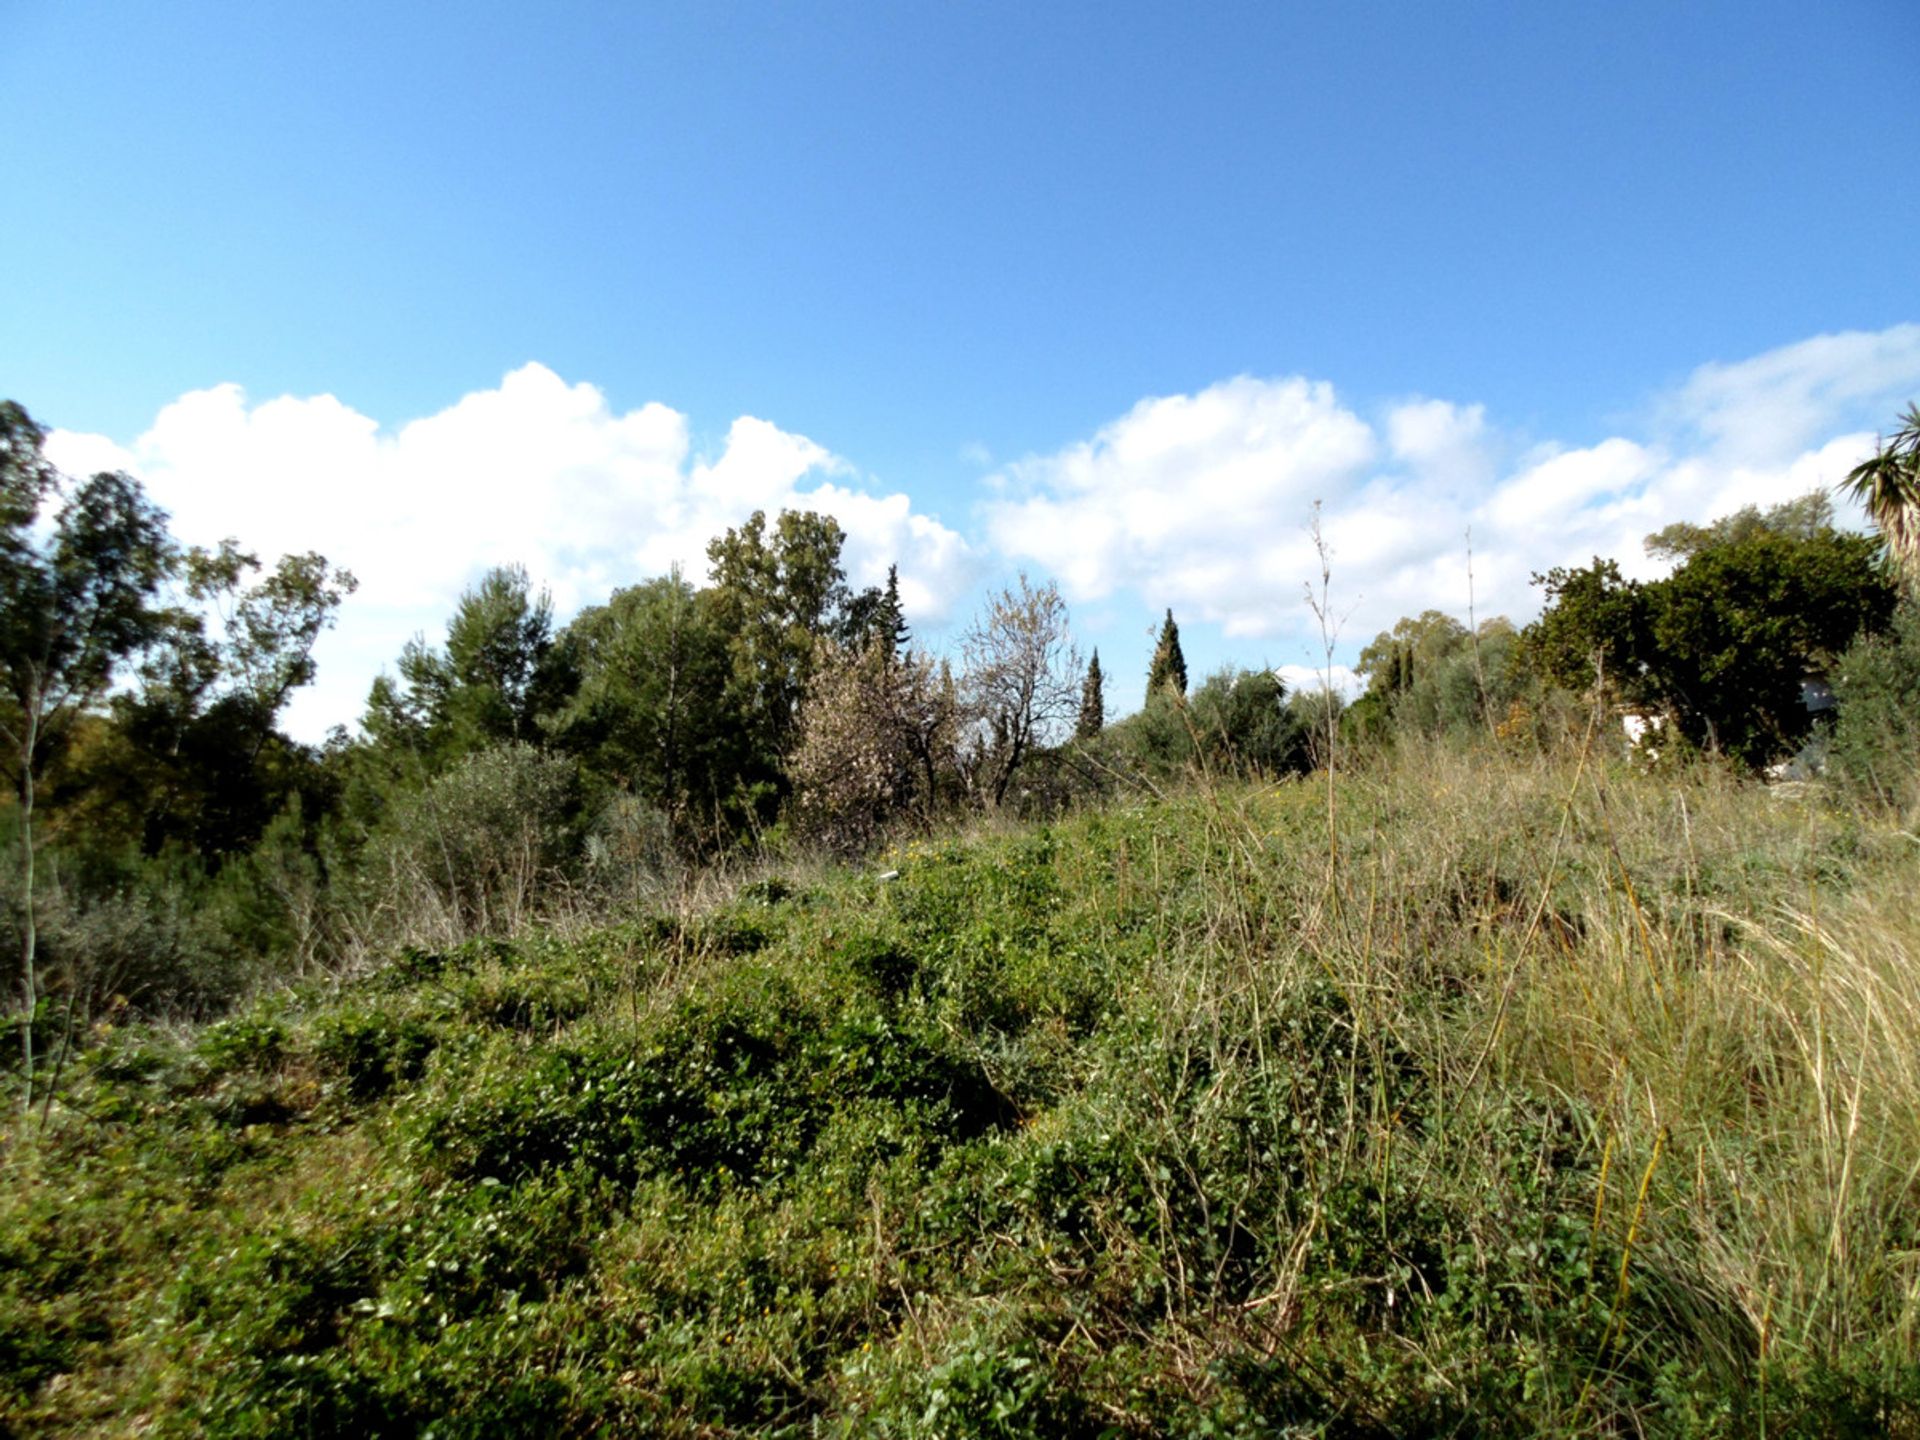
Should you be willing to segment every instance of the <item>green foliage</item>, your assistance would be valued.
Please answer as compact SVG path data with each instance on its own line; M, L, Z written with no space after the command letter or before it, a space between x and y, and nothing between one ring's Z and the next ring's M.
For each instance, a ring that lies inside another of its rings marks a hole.
M355 879L359 912L353 922L362 927L385 926L390 938L449 945L476 935L511 934L530 918L578 853L570 820L576 772L563 759L516 742L473 752L416 793L398 795L367 842Z
M1302 715L1289 701L1283 683L1271 672L1226 667L1209 676L1188 700L1165 688L1151 698L1143 710L1112 727L1114 746L1127 763L1153 779L1163 780L1197 769L1214 775L1273 776L1308 768L1308 740Z
M1151 659L1146 693L1148 702L1169 688L1183 697L1187 689L1187 669L1180 643L1178 628L1169 608L1157 638L1155 651Z
M1517 633L1504 616L1482 622L1475 633L1442 612L1428 610L1420 616L1400 619L1391 631L1382 633L1360 653L1357 670L1368 679L1368 688L1345 724L1358 739L1383 740L1396 733L1427 738L1485 736L1492 727L1491 716L1504 715L1521 690Z
M773 775L793 742L799 708L813 671L816 642L840 621L847 599L840 554L845 537L835 521L818 513L781 511L769 536L764 512L756 511L745 524L713 540L708 547L718 628L726 637L731 660L729 708L755 744L754 762Z
M551 599L545 592L535 595L524 566L494 567L463 595L449 623L445 650L432 648L419 638L409 643L399 660L399 684L383 676L373 686L365 719L366 730L379 742L403 746L437 766L490 745L512 742L531 743L540 737L540 719L562 706L575 684L568 651L554 644Z
M1229 668L1212 673L1190 699L1192 722L1214 770L1250 776L1274 776L1304 768L1304 737L1298 717L1288 705L1284 685L1272 671Z
M1658 692L1646 677L1647 657L1652 651L1650 606L1644 584L1623 578L1616 561L1596 557L1590 566L1573 569L1558 567L1532 578L1544 591L1542 615L1523 634L1530 667L1546 682L1583 695L1605 685L1630 704L1654 704Z
M1075 727L1075 738L1084 741L1098 737L1105 725L1104 680L1096 647L1091 657L1082 684L1080 704Z
M892 660L905 657L911 645L911 630L906 621L900 591L897 565L889 565L885 587L870 587L847 600L830 636L841 646L856 653L864 652L878 643Z
M1858 639L1842 656L1832 675L1838 710L1829 751L1829 772L1850 794L1911 814L1920 803L1920 601L1903 601L1886 632Z
M43 517L43 506L63 489L60 477L42 453L45 432L17 403L0 401L0 742L0 760L18 799L20 867L19 1026L28 1103L35 1069L33 1041L41 992L36 931L35 807L37 781L78 720L105 693L121 663L158 634L162 621L153 601L173 553L163 513L148 501L137 481L122 473L100 473L67 488L57 515Z
M1654 558L1684 562L1707 550L1736 545L1768 535L1795 541L1814 541L1832 530L1833 512L1831 502L1825 494L1817 491L1763 510L1751 504L1704 526L1678 521L1645 538L1645 551Z
M437 1041L433 1032L422 1021L377 1010L358 1011L347 1009L328 1014L313 1027L310 1037L311 1051L325 1073L342 1082L353 1101L364 1102L379 1099L399 1085L418 1079Z
M719 623L720 605L712 592L698 593L677 574L616 592L605 605L586 608L568 628L564 640L579 674L579 688L555 723L555 734L563 747L580 756L591 772L665 816L673 830L702 825L715 797L731 794L750 764L727 700L731 673L727 634Z
M133 1028L90 1040L46 1129L17 1124L0 1211L0 1417L12 1428L60 1435L145 1425L159 1433L1104 1435L1752 1433L1762 1392L1773 1432L1905 1433L1920 1402L1903 1314L1915 1227L1901 1199L1920 1140L1896 1056L1856 1077L1912 997L1836 952L1819 955L1821 1002L1780 990L1776 1020L1737 1009L1724 984L1782 963L1723 924L1819 885L1829 928L1885 892L1892 865L1861 832L1702 780L1687 791L1691 849L1673 844L1674 780L1607 771L1589 796L1562 771L1471 772L1442 748L1379 778L1341 782L1342 864L1328 890L1321 799L1296 787L1216 785L1024 832L905 843L887 885L854 871L758 882L719 907L592 932L404 951L362 980L275 999L190 1035ZM1821 1180L1819 1103L1791 1022L1819 1012L1873 1145L1855 1150L1843 1191ZM1574 804L1550 927L1529 926L1540 875L1516 837L1551 833ZM1838 1215L1848 1255L1826 1250Z
M1880 629L1890 614L1894 595L1874 569L1870 540L1828 530L1804 541L1771 534L1700 550L1668 580L1656 585L1650 637L1657 682L1695 738L1756 766L1792 750L1811 723L1802 701L1802 683L1810 668L1832 661L1861 633Z
M1551 683L1585 692L1603 681L1607 694L1624 702L1674 714L1687 740L1755 767L1792 751L1811 724L1801 699L1803 678L1839 655L1857 635L1880 629L1891 612L1894 592L1874 568L1872 541L1830 529L1819 496L1763 513L1748 510L1708 528L1673 527L1648 541L1654 548L1686 558L1668 579L1649 582L1626 581L1613 561L1597 560L1583 571L1556 570L1535 579L1547 589L1547 609L1525 635L1526 651L1537 674Z

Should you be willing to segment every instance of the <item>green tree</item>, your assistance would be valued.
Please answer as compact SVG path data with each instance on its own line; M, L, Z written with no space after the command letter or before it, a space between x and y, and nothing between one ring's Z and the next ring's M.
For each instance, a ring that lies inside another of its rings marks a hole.
M1655 558L1684 562L1705 549L1737 543L1766 533L1794 540L1810 540L1832 528L1833 506L1826 495L1817 491L1765 510L1752 504L1703 526L1678 521L1645 538L1644 550Z
M1636 703L1652 703L1653 697L1644 679L1651 647L1649 607L1644 585L1624 578L1614 560L1595 557L1590 566L1575 568L1558 567L1532 578L1545 592L1543 613L1522 635L1527 663L1546 682L1577 693L1595 692Z
M1861 503L1886 543L1889 555L1910 595L1920 598L1920 405L1909 404L1895 433L1882 441L1875 455L1851 471L1841 485L1841 494Z
M408 643L400 658L398 684L384 675L374 683L365 726L376 741L403 744L425 756L435 768L491 744L539 739L541 717L562 706L574 683L567 653L555 647L551 599L545 591L535 594L525 568L517 565L490 569L477 584L464 592L449 623L445 649L432 648L420 637Z
M285 555L270 573L229 538L215 551L194 548L178 558L175 603L162 611L163 627L138 658L137 683L112 699L113 728L68 777L98 836L120 831L151 856L171 842L183 842L204 856L223 857L252 845L297 787L310 780L311 760L276 730L278 719L292 693L314 677L313 647L356 582L317 554Z
M1431 608L1417 617L1402 617L1390 631L1382 632L1359 653L1356 672L1368 678L1368 693L1392 697L1411 689L1420 675L1455 654L1470 638L1465 626L1452 617Z
M732 789L739 765L738 729L726 707L730 660L726 633L718 622L712 592L696 592L676 569L668 576L616 591L606 604L583 610L565 632L579 674L579 687L557 721L556 734L563 744L582 756L589 770L618 790L634 794L664 814L674 833Z
M1920 601L1907 597L1900 605L1886 631L1858 638L1834 668L1833 687L1838 705L1828 769L1843 790L1904 812L1910 826L1920 818Z
M1823 669L1862 633L1883 629L1893 609L1894 593L1874 564L1875 543L1866 537L1829 530L1806 540L1770 533L1700 550L1669 578L1648 587L1651 613L1650 678L1692 739L1757 767L1794 748L1811 724L1801 695L1809 669Z
M812 512L782 511L769 534L764 512L755 512L745 524L713 540L708 547L718 621L728 638L732 670L730 702L759 750L760 768L767 781L777 781L781 762L791 749L798 708L811 675L818 638L832 634L845 613L847 594L840 558L845 536L833 518Z
M1076 739L1090 740L1099 736L1105 725L1103 681L1097 648L1093 652L1083 681L1075 734Z
M1268 776L1307 768L1305 727L1296 709L1289 705L1284 683L1270 670L1246 670L1229 666L1209 676L1191 697L1190 710L1194 732L1199 736L1212 767L1244 774Z
M121 663L152 639L161 622L153 599L167 571L171 549L164 513L150 503L135 480L121 473L101 473L69 487L43 455L44 432L20 405L0 402L0 682L4 682L6 713L0 720L7 770L17 793L21 842L20 1028L27 1099L31 1100L34 1066L33 1019L39 998L35 912L35 790L47 760L74 722L102 698ZM43 524L43 508L57 496L63 502L49 524Z
M905 619L899 590L897 565L890 565L885 587L869 587L847 601L834 638L842 648L863 654L877 639L885 642L892 658L899 659L907 654L911 644L911 631Z
M1169 607L1159 634L1150 666L1147 688L1148 700L1170 686L1180 697L1186 694L1188 681L1187 670L1181 647L1178 627Z
M1471 733L1485 728L1489 709L1503 707L1514 696L1516 632L1505 616L1484 620L1475 632L1441 611L1429 610L1416 617L1404 617L1361 651L1356 669L1368 679L1368 689L1347 712L1345 725L1366 738L1385 738L1394 730L1430 736Z
M1882 628L1893 608L1894 591L1874 565L1875 542L1818 521L1819 506L1794 504L1752 516L1744 512L1708 527L1672 527L1649 540L1687 558L1668 578L1650 582L1625 581L1613 561L1596 559L1591 567L1534 577L1548 590L1547 607L1523 638L1534 671L1546 682L1672 713L1691 741L1758 766L1799 742L1810 722L1801 698L1807 672L1829 663L1860 634Z

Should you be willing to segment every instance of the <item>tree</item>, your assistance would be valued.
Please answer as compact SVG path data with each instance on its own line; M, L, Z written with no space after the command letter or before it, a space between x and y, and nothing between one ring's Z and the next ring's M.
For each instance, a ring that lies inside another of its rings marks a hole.
M1895 808L1906 815L1909 829L1920 819L1920 603L1908 598L1899 606L1886 632L1860 637L1834 667L1833 686L1838 705L1827 772L1845 791Z
M230 695L245 709L256 733L253 751L256 755L293 691L311 683L316 672L311 653L322 632L333 624L338 609L359 583L350 572L333 567L317 552L283 555L274 569L249 585L245 577L262 571L258 555L241 551L230 537L215 552L196 547L183 558L187 592L192 601L211 608L224 633L213 650L216 672L226 678Z
M349 573L333 569L319 554L285 555L272 571L262 574L260 561L229 538L215 551L194 548L177 557L173 603L160 612L161 628L137 658L134 684L112 698L113 724L67 774L68 785L83 793L95 833L120 828L150 856L176 841L215 861L251 846L312 767L302 751L278 733L277 719L294 691L314 678L313 647L356 582Z
M1098 737L1105 725L1104 708L1103 678L1097 648L1092 654L1083 682L1074 738L1081 740L1090 740Z
M1671 712L1690 741L1758 766L1796 743L1811 723L1801 699L1805 675L1840 654L1858 634L1882 628L1893 608L1894 592L1875 568L1871 540L1807 520L1818 508L1795 504L1754 516L1744 513L1680 535L1685 561L1665 580L1627 582L1611 560L1534 577L1547 588L1548 605L1523 638L1528 657L1540 678L1575 690L1598 686L1607 697ZM1663 544L1677 533L1672 527L1652 539Z
M1920 599L1920 405L1909 404L1894 435L1882 441L1876 454L1850 472L1839 488L1844 496L1861 503L1886 543L1888 553L1908 593Z
M590 769L620 789L638 796L665 815L670 831L679 831L702 804L731 788L739 761L736 725L726 711L729 659L726 636L716 620L712 592L696 592L676 569L667 576L615 592L605 605L586 608L570 625L564 638L579 672L579 688L559 716L556 733L563 744L583 757Z
M962 642L966 668L963 682L973 715L984 729L975 758L983 793L995 807L1003 804L1014 777L1036 748L1049 743L1076 712L1079 659L1071 640L1066 607L1054 582L1035 590L1022 572L1016 590L1009 588L992 597Z
M1186 665L1181 647L1178 628L1169 608L1159 634L1148 677L1147 694L1149 700L1170 686L1180 697L1186 695L1188 680Z
M554 645L551 598L545 591L535 594L524 566L492 568L462 596L449 623L445 649L434 649L418 637L406 645L399 662L399 684L383 676L374 683L366 728L379 741L400 742L419 749L439 766L491 744L537 739L540 717L561 706L573 687L567 654Z
M1575 692L1602 689L1635 702L1651 702L1644 680L1651 648L1648 607L1644 584L1623 578L1616 561L1596 556L1590 566L1573 569L1560 566L1531 578L1546 594L1542 614L1522 635L1528 662L1536 674L1550 683Z
M961 709L949 674L926 655L909 651L895 657L882 633L862 652L852 652L824 640L801 715L800 739L791 762L800 827L837 848L856 851L867 846L890 820L906 814L930 822L957 769Z
M1699 551L1669 579L1649 585L1651 650L1649 678L1691 739L1758 767L1794 749L1811 723L1801 695L1808 670L1822 668L1847 649L1858 634L1882 629L1893 611L1894 593L1874 564L1874 543L1864 536L1830 530L1804 541L1769 533Z
M861 654L877 640L885 642L893 659L905 656L911 644L911 632L905 619L899 589L897 565L890 565L885 587L869 587L847 601L835 637L840 647Z
M1283 681L1269 669L1249 670L1227 667L1210 676L1193 696L1190 708L1194 727L1212 765L1263 777L1307 768L1307 737L1298 712L1290 705Z
M1417 617L1402 617L1390 631L1382 632L1361 651L1355 670L1368 678L1368 692L1390 698L1410 690L1418 677L1459 650L1470 638L1465 626L1452 617L1431 608Z
M1651 557L1684 562L1709 547L1738 543L1766 533L1798 540L1809 540L1832 528L1833 508L1826 494L1816 491L1765 510L1750 504L1705 526L1684 522L1674 523L1645 538L1644 549Z
M829 633L843 616L848 599L840 559L845 536L833 518L812 512L781 512L769 536L764 512L755 512L745 524L712 541L708 548L720 621L728 640L732 664L732 702L761 751L761 767L770 779L792 746L797 711L810 679L818 638Z
M1505 617L1490 617L1471 632L1455 618L1433 609L1414 617L1403 617L1361 651L1356 668L1368 680L1367 692L1346 712L1345 727L1361 736L1382 740L1396 730L1432 736L1448 733L1464 734L1485 729L1489 707L1503 707L1511 697L1515 629Z
M6 766L18 796L22 855L21 1005L24 1073L29 1102L34 1074L33 1019L39 996L36 968L34 803L36 780L75 719L99 701L121 663L150 640L161 622L153 602L172 554L164 513L148 501L137 481L122 473L101 473L68 488L43 454L44 432L19 405L4 401L0 406L0 675L7 708L0 730L7 746ZM42 526L42 508L65 489L62 505L50 525Z

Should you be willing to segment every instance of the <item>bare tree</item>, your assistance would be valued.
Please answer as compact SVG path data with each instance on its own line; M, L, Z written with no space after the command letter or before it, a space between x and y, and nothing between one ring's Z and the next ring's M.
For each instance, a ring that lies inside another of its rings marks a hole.
M996 807L1003 803L1016 773L1036 749L1050 743L1070 727L1078 711L1081 659L1071 639L1066 606L1052 581L1036 590L1022 572L1016 589L1004 590L990 600L962 642L965 665L964 689L977 730L979 786Z

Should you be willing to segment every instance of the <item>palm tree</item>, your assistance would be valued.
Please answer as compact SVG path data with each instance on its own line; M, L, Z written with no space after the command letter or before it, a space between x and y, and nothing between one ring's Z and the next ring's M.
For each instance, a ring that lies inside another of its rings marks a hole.
M1889 554L1909 593L1920 598L1920 405L1909 404L1897 432L1883 441L1877 454L1851 471L1840 487L1842 494L1861 503L1887 543Z

